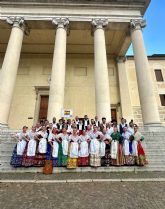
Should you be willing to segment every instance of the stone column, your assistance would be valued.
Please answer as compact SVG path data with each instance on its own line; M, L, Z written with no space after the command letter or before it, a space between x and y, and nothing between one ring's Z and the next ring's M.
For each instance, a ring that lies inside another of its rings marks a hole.
M8 125L8 121L10 110L13 95L15 84L17 73L20 57L21 50L23 39L24 33L27 34L29 33L27 26L24 21L25 20L21 17L10 17L6 20L11 26L12 24L12 28L7 48L2 66L1 72L0 83L0 126L3 127L7 127Z
M129 91L128 81L126 69L125 62L125 57L118 57L117 60L118 73L119 81L120 97L121 102L122 116L123 117L128 120L126 121L129 122L132 118L133 120L133 114L131 102L131 99Z
M52 118L55 117L58 119L61 117L61 110L63 109L64 103L64 98L65 82L65 78L66 58L66 48L67 32L67 28L69 24L69 20L66 18L57 18L52 20L53 24L57 26L54 52L52 68L51 78L49 95L48 114L47 119L52 122Z
M95 79L95 87L96 107L96 113L99 119L103 118L101 117L106 117L108 122L111 120L111 116L110 97L109 80L107 62L106 50L105 37L104 28L107 26L108 22L106 19L94 19L92 22L94 33L94 59Z
M158 108L156 100L154 93L153 84L150 69L148 60L145 48L144 43L142 32L142 28L145 27L145 22L142 20L131 20L131 36L134 54L136 70L138 86L140 101L141 106L142 110L142 116L144 125L153 125L160 124L160 120L159 115Z

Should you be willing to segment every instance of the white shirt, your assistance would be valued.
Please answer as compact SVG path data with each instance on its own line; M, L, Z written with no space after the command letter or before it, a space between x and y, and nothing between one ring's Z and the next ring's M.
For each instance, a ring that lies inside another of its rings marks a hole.
M107 135L108 133L110 137L114 131L113 127L111 127L107 130Z
M95 121L95 124L98 128L99 124L99 121Z
M79 130L82 130L83 126L83 124L81 123L79 123Z
M84 126L87 126L88 124L88 120L84 120Z
M72 132L72 125L70 124L68 124L67 132L70 133Z
M53 123L52 128L57 128L57 123Z
M131 134L129 135L134 135L134 129L132 127L128 127L127 131Z
M123 131L122 135L124 139L125 140L129 140L129 138L131 134L127 131L124 133Z

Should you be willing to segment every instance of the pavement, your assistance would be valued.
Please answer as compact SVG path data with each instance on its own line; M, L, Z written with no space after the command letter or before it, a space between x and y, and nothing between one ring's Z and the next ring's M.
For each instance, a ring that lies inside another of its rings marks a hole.
M48 175L27 173L23 174L0 173L0 209L165 209L165 181L160 181L165 178L165 172L151 172L127 173L123 173L65 173ZM74 180L80 180L80 182L74 182ZM98 181L89 181L93 179ZM84 181L88 180L88 182Z

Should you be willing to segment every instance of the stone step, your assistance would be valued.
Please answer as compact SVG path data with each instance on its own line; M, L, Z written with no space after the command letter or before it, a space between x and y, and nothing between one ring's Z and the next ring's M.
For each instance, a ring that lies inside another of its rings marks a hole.
M145 155L149 155L153 156L153 154L158 155L162 154L160 155L165 156L165 151L164 150L160 150L159 153L160 154L153 152L155 151L148 151L144 152L147 154Z
M144 134L145 140L143 143L144 148L146 153L147 159L149 161L149 165L142 167L131 166L127 167L115 167L103 168L103 167L96 169L90 167L82 168L78 168L71 171L65 168L54 168L54 172L106 172L104 171L108 172L117 171L115 172L124 171L165 171L165 143L164 145L165 139L165 132L160 133L156 133L148 132ZM19 131L17 130L11 130L13 131L8 131L0 132L0 173L1 171L18 172L42 172L42 168L12 168L9 163L10 163L11 156L16 143L18 142L14 138L13 140L12 135Z
M3 148L10 149L14 147L15 147L16 143L11 143L9 144L3 144L1 145L0 143L0 150L2 150L2 148L5 149Z
M131 167L105 167L93 168L89 167L81 168L80 167L75 169L69 170L66 168L53 168L53 173L63 173L67 172L71 173L78 172L132 172L149 171L165 171L165 166L145 166L143 167L133 166ZM24 173L28 172L27 173L31 172L32 173L42 172L43 170L43 168L42 167L38 168L18 168L6 167L2 167L1 169L0 167L0 172L5 172Z

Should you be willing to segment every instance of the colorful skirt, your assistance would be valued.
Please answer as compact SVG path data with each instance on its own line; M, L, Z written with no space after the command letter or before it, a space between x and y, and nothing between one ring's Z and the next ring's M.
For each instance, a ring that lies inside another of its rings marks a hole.
M118 146L117 155L116 159L112 159L111 161L111 165L116 166L121 166L125 164L124 154L123 153L123 148L122 144L119 143Z
M43 167L45 163L45 154L39 153L37 153L35 157L34 166L39 167Z
M132 155L126 155L128 156L124 156L125 165L130 165L128 166L132 165L135 165L135 157Z
M58 158L53 157L52 154L52 148L50 144L48 142L47 146L46 159L47 160L51 160L52 162L53 167L58 167Z
M88 166L89 164L89 157L79 157L78 160L78 166Z
M148 164L148 163L146 159L145 153L143 148L141 142L138 142L137 147L138 153L138 157L137 164L141 166L143 166L147 164Z
M125 155L124 157L125 165L132 166L130 165L135 165L136 158L135 160L135 158L132 154L132 142L129 142L129 152L130 154L129 155Z
M101 166L110 166L111 164L111 159L110 150L110 146L106 145L105 156L101 157Z
M90 166L95 167L97 167L101 166L101 157L99 155L95 154L91 154L90 157Z
M63 154L62 144L60 142L59 146L58 155L58 166L61 167L67 166L67 164L68 156Z
M27 152L28 142L25 148L24 154L23 155L22 166L26 167L30 167L35 165L35 156L27 156Z
M10 163L11 166L16 167L21 167L22 165L23 155L17 155L17 145L15 145L12 155Z
M78 159L76 158L72 158L68 157L70 156L70 150L71 144L69 144L68 153L67 167L69 169L73 169L77 167L78 165Z

